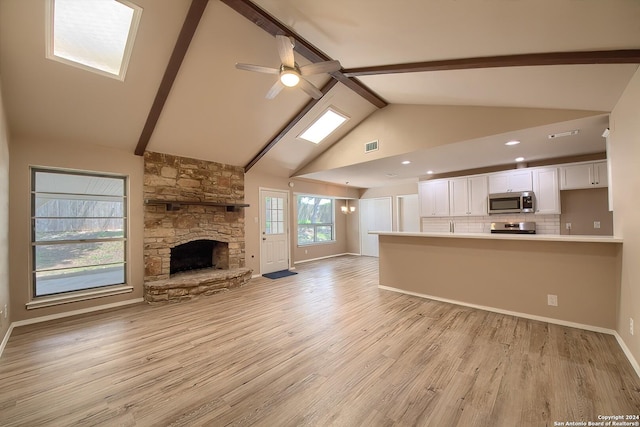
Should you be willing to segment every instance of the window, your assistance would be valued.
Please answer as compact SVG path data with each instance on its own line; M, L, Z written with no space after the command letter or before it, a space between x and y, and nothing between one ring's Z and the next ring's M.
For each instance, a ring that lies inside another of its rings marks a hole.
M297 199L298 227L298 245L306 245L334 241L334 199L301 195Z
M142 12L141 8L125 0L49 0L47 11L47 58L121 80L124 80L126 70L133 47L135 37Z
M32 270L34 297L44 296L121 284L125 284L126 219L126 181L124 177L40 169L32 169L32 190L31 194L32 216Z

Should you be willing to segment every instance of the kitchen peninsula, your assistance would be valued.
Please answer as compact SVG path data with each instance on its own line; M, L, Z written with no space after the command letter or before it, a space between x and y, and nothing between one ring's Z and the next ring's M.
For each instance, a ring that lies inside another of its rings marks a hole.
M432 299L476 307L483 309L610 333L616 327L622 250L622 239L613 237L549 235L520 235L436 233L371 232L379 236L379 288ZM549 296L557 298L557 306L548 305Z

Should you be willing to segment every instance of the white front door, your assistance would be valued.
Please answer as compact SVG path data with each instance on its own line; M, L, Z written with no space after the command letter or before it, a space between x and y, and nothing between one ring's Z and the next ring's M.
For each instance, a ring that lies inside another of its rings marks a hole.
M378 242L378 235L372 235L367 233L370 231L392 231L392 204L391 197L382 197L384 198L366 199L360 199L360 214L361 250L361 255L379 257Z
M284 270L289 268L288 200L289 195L288 191L269 190L261 189L261 205L260 209L261 223L261 274Z

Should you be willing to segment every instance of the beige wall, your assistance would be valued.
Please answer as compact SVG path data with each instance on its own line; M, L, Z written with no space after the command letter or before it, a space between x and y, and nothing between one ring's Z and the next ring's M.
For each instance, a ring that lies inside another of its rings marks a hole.
M560 234L567 235L613 235L613 213L609 211L608 200L608 193L607 188L567 190L561 191ZM594 221L600 221L600 229L594 228ZM571 230L566 229L566 223L571 223Z
M546 317L600 328L615 329L619 286L617 278L621 245L614 243L586 243L450 238L380 236L380 284L410 292L536 316ZM547 294L558 295L558 307L548 306Z
M260 188L289 192L289 201L290 257L290 268L297 262L347 253L353 253L352 231L353 221L352 215L348 216L340 213L341 200L336 201L336 243L331 243L298 247L297 243L296 198L296 194L305 194L343 198L357 198L357 190L340 186L272 175L254 168L245 174L245 202L251 205L245 209L245 230L246 266L252 269L254 275L260 274L260 199L259 194ZM289 182L294 183L293 187L289 187Z
M8 239L9 229L9 149L8 132L2 98L2 91L0 87L0 309L3 313L0 316L0 341L1 343L8 330L12 316L10 312L6 320L5 318L4 307L9 307L10 300L9 277L9 243Z
M9 193L10 207L9 211L10 231L10 281L12 321L18 321L39 317L142 298L143 292L143 191L143 158L130 153L93 145L74 145L52 144L45 141L33 142L12 140L10 146L10 180L11 184ZM127 283L134 287L133 292L124 294L42 308L27 310L24 305L30 300L30 166L50 167L121 174L129 177L129 201L128 262Z
M634 76L612 112L610 120L609 157L611 161L612 182L610 183L613 194L614 234L624 238L621 279L621 289L617 330L637 362L640 363L640 222L640 197L640 133L640 69ZM629 317L635 320L635 334L631 336L629 329Z
M357 127L311 162L295 173L297 175L331 169L402 154L437 146L479 138L532 127L603 114L603 112L540 109L461 106L413 105L393 104L374 112ZM365 143L373 140L379 140L379 150L365 154L363 149Z

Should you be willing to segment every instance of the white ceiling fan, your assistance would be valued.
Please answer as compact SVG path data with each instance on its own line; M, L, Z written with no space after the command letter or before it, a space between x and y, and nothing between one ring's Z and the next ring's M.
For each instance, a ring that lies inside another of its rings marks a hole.
M340 61L334 60L314 63L299 67L294 58L294 41L290 37L283 35L276 35L277 46L282 65L278 68L274 68L249 64L237 63L236 68L243 70L279 75L279 79L276 82L266 94L266 99L272 99L285 87L293 87L298 86L309 95L315 99L319 99L323 96L322 92L305 78L305 76L324 73L330 73L341 69Z

